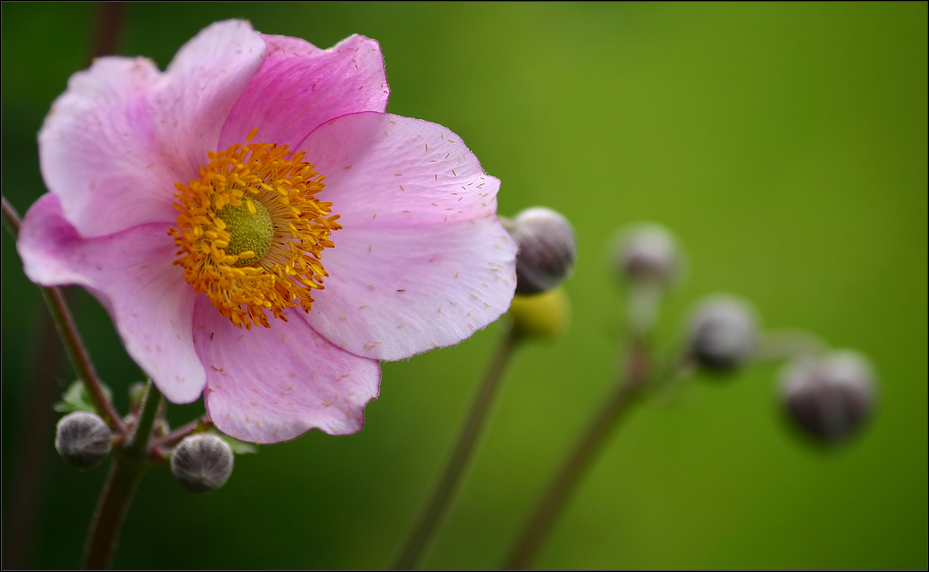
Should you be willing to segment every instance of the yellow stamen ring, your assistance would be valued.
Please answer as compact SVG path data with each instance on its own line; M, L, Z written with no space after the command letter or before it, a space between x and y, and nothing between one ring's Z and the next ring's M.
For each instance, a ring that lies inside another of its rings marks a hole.
M303 152L291 155L287 147L263 143L233 145L224 151L209 153L210 164L200 167L200 177L185 185L176 182L179 215L169 232L179 249L176 264L183 267L185 278L198 293L205 293L222 315L228 317L235 326L249 329L253 324L271 327L263 309L270 310L275 318L286 319L283 313L286 308L299 306L308 313L313 303L312 290L324 288L321 281L328 275L321 264L321 250L334 246L329 236L341 227L331 212L332 203L318 201L315 195L324 189L323 177L304 158Z

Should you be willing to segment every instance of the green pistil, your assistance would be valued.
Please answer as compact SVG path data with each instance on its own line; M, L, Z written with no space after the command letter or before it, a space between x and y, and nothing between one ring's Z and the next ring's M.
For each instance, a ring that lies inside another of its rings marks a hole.
M243 198L241 206L235 206L227 205L216 214L226 225L226 229L230 236L229 244L225 249L226 255L237 255L242 252L251 251L257 255L252 258L238 260L234 266L251 265L261 260L271 246L274 232L271 217L266 208L258 200L251 200L256 212L252 214L248 208L248 198Z

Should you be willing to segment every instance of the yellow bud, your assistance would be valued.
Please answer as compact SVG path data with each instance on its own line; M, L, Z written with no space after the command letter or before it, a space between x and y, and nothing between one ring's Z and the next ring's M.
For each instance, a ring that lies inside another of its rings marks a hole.
M514 330L517 335L545 340L552 340L559 336L566 328L569 320L570 308L569 300L562 288L558 287L540 294L532 295L515 295L508 312L514 323Z

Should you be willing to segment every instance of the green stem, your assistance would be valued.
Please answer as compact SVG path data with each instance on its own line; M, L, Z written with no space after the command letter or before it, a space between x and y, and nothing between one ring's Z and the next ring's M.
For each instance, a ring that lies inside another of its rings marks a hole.
M624 413L642 388L647 372L647 356L644 345L640 342L634 342L630 351L624 377L592 421L539 501L533 513L504 565L504 569L514 570L527 568L533 561L552 526L560 514L567 500L576 487Z
M784 330L780 331L767 332L762 338L759 350L755 358L759 361L777 361L785 359L791 359L804 356L814 357L823 355L829 348L828 344L815 334L801 330Z
M413 569L422 557L453 497L481 432L500 380L508 362L519 343L520 339L510 324L487 371L483 382L474 400L453 452L446 465L442 476L428 503L422 512L398 559L395 563L394 569Z
M125 433L126 427L122 419L103 391L101 382L94 368L88 352L77 329L76 323L61 290L56 287L42 287L41 291L72 364L82 381L98 413L118 435ZM3 219L12 235L17 239L22 219L3 195L2 200L2 211Z
M121 528L133 494L146 469L149 451L149 441L156 417L163 398L153 383L149 379L141 405L138 424L135 430L122 447L117 449L107 481L104 488L91 524L84 555L83 569L106 569L110 567L113 555Z

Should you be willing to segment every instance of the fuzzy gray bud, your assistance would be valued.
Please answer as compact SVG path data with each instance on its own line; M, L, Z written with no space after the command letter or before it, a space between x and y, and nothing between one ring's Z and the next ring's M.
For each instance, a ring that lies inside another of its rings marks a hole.
M617 242L615 254L615 265L620 275L625 281L641 284L655 284L665 286L670 284L679 276L681 263L679 250L672 233L662 226L651 223L643 223L630 228L622 232Z
M758 345L758 321L752 307L742 299L725 295L716 295L708 298L698 305L691 318L689 337L690 355L704 368L720 371L728 371L744 365L754 354Z
M58 422L55 443L55 447L62 458L67 464L82 469L93 467L102 463L111 451L112 447L112 435L110 429L103 419L92 413L79 411L71 413L65 416Z
M232 472L234 461L233 452L229 444L219 437L208 434L199 434L184 438L175 449L171 457L171 467L173 475L183 489L196 493L205 493L220 488L228 479Z
M507 228L519 246L516 262L517 285L516 294L536 294L553 289L572 274L576 254L576 240L573 228L566 218L551 209L540 207L533 207L520 212L511 221L507 221Z
M826 443L834 443L845 439L855 433L869 416L874 406L874 375L871 366L863 356L853 351L846 350L833 352L823 357L798 360L786 366L782 375L782 395L788 414L809 436Z

